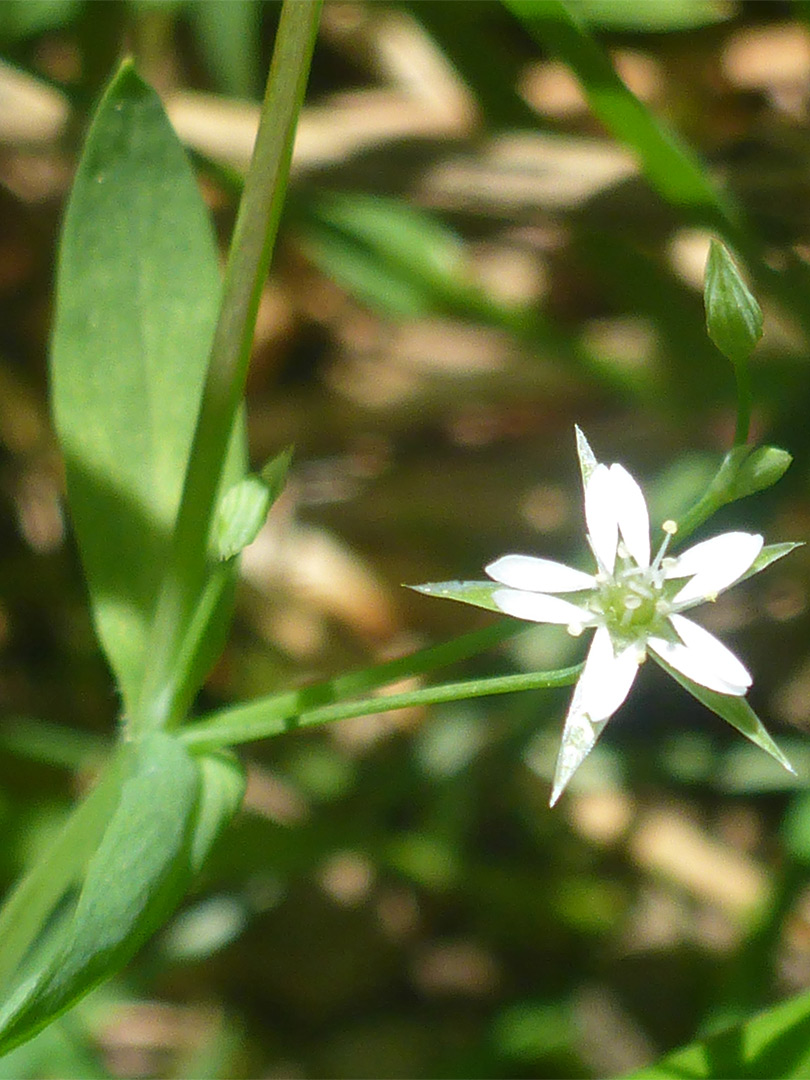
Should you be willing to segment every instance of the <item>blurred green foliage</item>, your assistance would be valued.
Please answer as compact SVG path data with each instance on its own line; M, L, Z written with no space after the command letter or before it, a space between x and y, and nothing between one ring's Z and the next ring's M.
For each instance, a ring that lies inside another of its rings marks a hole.
M807 8L791 4L576 1L566 22L555 3L419 2L327 5L278 267L267 289L249 398L251 454L257 468L282 445L297 445L287 493L242 575L235 636L207 685L203 706L301 684L482 625L483 616L399 590L400 581L479 577L481 565L509 549L570 558L581 533L571 426L581 420L606 459L631 463L667 517L702 491L734 435L734 375L705 335L701 299L706 224L734 244L765 313L765 334L751 361L754 434L791 452L795 465L776 489L720 512L723 527L763 530L769 541L804 540L808 529L807 241ZM740 1057L741 1035L710 1035L809 985L807 934L807 555L796 553L709 615L755 671L754 703L766 722L799 729L779 740L801 775L794 781L650 670L557 813L545 808L566 691L540 692L439 706L425 714L370 718L249 747L246 807L181 911L116 981L0 1063L0 1076L576 1077L625 1073L702 1034L701 1044L642 1076L802 1075L803 998L778 1006L748 1029L754 1056ZM44 133L22 132L0 117L0 440L4 559L0 581L0 827L0 876L7 885L44 848L95 771L119 707L93 640L75 550L60 528L60 474L44 403L49 294L55 238L86 113L123 49L132 49L198 157L205 194L226 237L239 184L239 126L262 81L278 15L276 4L5 1L0 7L1 76L23 72L68 105L68 119ZM580 649L562 633L537 628L461 667L459 678L576 663ZM202 94L203 140L188 125L189 89ZM611 64L644 103L629 98Z

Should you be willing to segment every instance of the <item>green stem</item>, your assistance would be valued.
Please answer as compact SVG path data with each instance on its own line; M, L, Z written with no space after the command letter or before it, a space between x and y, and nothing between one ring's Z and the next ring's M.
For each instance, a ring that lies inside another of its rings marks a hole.
M418 706L423 706L498 694L571 685L580 676L583 664L553 671L504 676L445 684L420 690L328 705L299 712L280 713L272 705L268 714L267 702L262 700L224 710L183 729L178 736L189 746L210 750L278 735L297 729L365 715Z
M303 98L320 14L321 0L284 0L254 153L238 214L225 277L222 304L214 338L201 405L166 572L155 611L148 651L151 663L146 675L138 709L131 722L131 733L140 733L176 722L183 703L183 686L179 660L186 632L208 576L208 542L222 470L243 395L260 295L269 267L287 183L297 120Z
M750 375L747 363L734 363L737 392L737 417L734 441L734 446L744 446L748 440L750 425L752 398Z

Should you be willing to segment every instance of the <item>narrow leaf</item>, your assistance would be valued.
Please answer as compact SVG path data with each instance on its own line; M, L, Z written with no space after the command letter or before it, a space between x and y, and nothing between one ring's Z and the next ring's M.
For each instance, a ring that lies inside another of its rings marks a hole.
M189 878L187 851L199 794L200 773L192 757L174 740L162 734L126 747L128 760L118 802L91 861L72 915L59 923L57 938L35 953L0 1010L0 1054L32 1036L98 983L122 965L181 897Z
M211 225L188 161L155 93L125 63L104 96L90 130L67 210L60 251L51 375L55 422L65 458L69 503L100 640L118 680L127 710L132 709L143 672L146 624L152 614L180 497L220 295L217 252ZM227 486L241 474L240 446L233 453Z
M810 1073L810 994L805 992L762 1013L741 1025L737 1025L677 1050L657 1063L633 1073L627 1080L722 1080L729 1077L779 1077L783 1080L804 1080Z
M224 752L195 759L176 739L158 733L138 743L122 747L123 771L118 773L119 795L113 807L100 802L96 792L76 811L75 820L92 813L105 832L89 860L74 907L63 911L50 931L42 934L27 956L0 1011L0 1054L29 1038L105 978L116 972L177 905L214 843L239 806L244 790L244 774L237 760ZM3 929L12 934L16 926L7 919Z

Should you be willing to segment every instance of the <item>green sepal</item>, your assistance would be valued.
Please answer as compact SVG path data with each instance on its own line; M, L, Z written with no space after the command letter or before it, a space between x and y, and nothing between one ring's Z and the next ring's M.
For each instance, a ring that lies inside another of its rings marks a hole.
M798 548L804 546L804 542L784 542L764 546L750 568L739 580L744 581L765 569L773 563Z
M723 694L700 685L687 678L652 651L650 654L656 663L700 702L736 729L743 735L773 758L789 772L795 775L795 770L769 734L745 697Z
M495 582L478 582L446 581L442 582L405 586L413 590L426 595L455 600L468 604L503 614L502 610L496 605L492 598L494 593L506 587Z
M706 266L704 286L704 299L707 331L712 342L734 365L746 363L763 333L763 320L761 308L743 280L738 269L724 245L717 240L712 239Z

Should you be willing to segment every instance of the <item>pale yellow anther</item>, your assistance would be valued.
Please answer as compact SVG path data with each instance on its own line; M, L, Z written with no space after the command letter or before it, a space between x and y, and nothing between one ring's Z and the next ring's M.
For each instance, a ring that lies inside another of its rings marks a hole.
M577 637L581 636L584 628L582 624L576 623L572 623L567 626L567 632L573 637Z
M678 530L678 525L673 519L668 519L663 522L661 527L663 531L670 535L675 535Z

